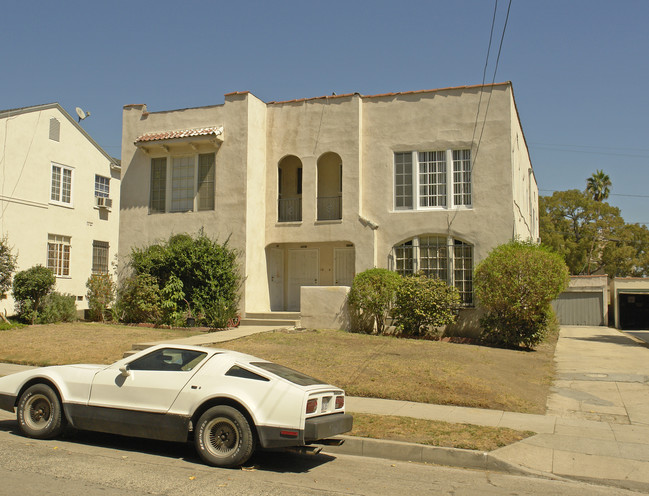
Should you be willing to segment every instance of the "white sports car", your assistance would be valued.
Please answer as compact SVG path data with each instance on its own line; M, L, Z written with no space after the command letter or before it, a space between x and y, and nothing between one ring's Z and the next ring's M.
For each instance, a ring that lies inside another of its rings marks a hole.
M186 442L193 437L196 449L205 462L214 466L231 467L245 463L256 448L290 448L338 442L327 438L350 431L353 423L351 415L345 413L345 395L343 390L277 364L245 354L212 348L168 344L154 346L110 365L69 365L38 368L0 378L0 408L12 412L16 410L20 430L29 437L47 439L59 435L67 424L80 429L170 441Z

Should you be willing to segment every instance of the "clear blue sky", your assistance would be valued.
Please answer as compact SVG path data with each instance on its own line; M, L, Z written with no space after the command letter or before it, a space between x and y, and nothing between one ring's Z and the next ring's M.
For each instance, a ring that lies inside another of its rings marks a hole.
M159 1L115 0L109 2L71 1L8 1L3 3L0 91L0 110L58 101L73 116L77 105L93 114L81 124L108 153L120 157L121 113L124 104L146 103L150 111L221 104L225 93L248 90L266 102L350 92L372 94L477 84L482 82L494 6L493 0L311 1ZM512 81L520 114L541 194L548 195L554 190L584 189L586 179L597 169L603 169L613 181L610 203L621 208L626 222L649 223L648 63L649 33L649 0L513 0L495 81ZM485 81L491 82L509 0L499 0L493 45Z

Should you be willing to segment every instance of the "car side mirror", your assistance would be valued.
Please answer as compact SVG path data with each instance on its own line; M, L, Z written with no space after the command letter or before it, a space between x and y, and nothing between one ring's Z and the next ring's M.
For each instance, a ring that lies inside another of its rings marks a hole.
M121 374L120 375L124 377L128 377L130 374L130 368L127 366L129 365L124 365L120 367L119 370Z

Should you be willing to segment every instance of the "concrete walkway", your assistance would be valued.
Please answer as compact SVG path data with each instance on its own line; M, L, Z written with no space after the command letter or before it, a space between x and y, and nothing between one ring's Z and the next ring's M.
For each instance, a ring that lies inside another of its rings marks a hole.
M344 446L326 449L332 452L436 463L453 466L585 480L649 492L649 349L643 343L616 330L603 327L564 326L561 330L555 356L557 373L548 402L546 415L540 415L366 398L347 397L347 408L349 412L402 416L528 430L538 434L515 444L487 453L387 441L348 437ZM222 342L260 332L271 331L273 327L243 326L237 329L183 338L172 342L198 345ZM0 376L23 369L19 366L0 363Z

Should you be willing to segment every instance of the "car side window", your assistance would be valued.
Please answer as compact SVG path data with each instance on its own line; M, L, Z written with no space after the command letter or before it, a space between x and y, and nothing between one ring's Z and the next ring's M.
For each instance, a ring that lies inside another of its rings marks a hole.
M130 363L129 364L129 369L134 370L161 371L190 371L198 365L207 355L207 353L198 351L168 348L163 348L148 354Z

